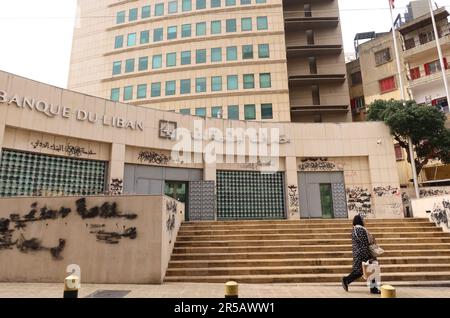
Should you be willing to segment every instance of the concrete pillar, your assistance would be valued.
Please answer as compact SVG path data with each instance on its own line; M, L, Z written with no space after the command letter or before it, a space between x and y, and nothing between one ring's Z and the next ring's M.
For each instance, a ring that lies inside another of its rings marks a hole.
M286 157L285 162L286 169L285 176L285 185L287 213L287 219L299 219L300 217L299 191L298 185L297 168L297 162L296 157Z
M113 194L117 195L122 193L123 189L125 157L125 152L126 146L123 144L119 144L113 143L111 146L111 156L109 166L109 176L108 185L109 190L114 192Z
M5 131L5 124L1 123L0 124L0 161L1 159L1 154L3 142Z
M206 163L204 164L203 179L205 181L216 181L216 163Z

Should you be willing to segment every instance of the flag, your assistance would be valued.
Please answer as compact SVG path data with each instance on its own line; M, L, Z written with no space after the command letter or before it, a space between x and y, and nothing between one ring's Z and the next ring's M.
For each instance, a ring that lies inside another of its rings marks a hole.
M395 0L389 0L389 3L392 8L395 8L394 4Z

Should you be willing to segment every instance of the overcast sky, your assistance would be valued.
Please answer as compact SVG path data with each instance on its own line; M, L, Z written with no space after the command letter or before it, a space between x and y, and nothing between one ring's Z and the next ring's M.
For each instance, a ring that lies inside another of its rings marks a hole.
M66 88L68 75L73 28L76 20L76 0L0 0L0 70L6 71L51 84ZM370 31L382 32L390 29L390 20L388 0L339 0L340 6L345 52L353 53L353 40L355 33ZM396 6L395 13L403 13L409 0L395 0ZM440 6L450 6L450 0L433 0Z

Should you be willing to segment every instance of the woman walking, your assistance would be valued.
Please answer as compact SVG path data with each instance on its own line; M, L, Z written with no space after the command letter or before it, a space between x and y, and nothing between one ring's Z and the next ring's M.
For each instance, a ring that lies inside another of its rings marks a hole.
M352 272L346 277L342 278L342 285L346 292L348 289L348 285L363 276L362 262L372 261L375 260L370 250L369 235L368 231L365 229L363 219L360 215L356 215L353 220L352 243L353 265ZM376 285L375 280L373 280L370 291L373 294L380 294L380 291Z

